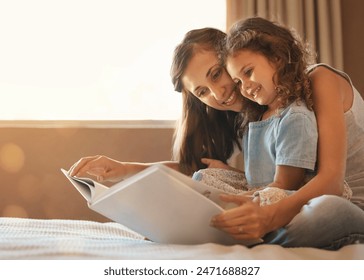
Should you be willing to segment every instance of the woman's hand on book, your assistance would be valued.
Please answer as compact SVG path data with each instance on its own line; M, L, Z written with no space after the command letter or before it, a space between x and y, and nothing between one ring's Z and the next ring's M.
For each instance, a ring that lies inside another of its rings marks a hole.
M95 156L83 157L78 161L70 168L69 173L72 176L83 177L87 176L91 176L95 177L97 181L101 182L106 181L110 181L114 182L122 180L128 173L126 164L101 155L97 155Z
M239 206L225 211L222 213L212 218L211 225L221 230L226 232L236 239L252 239L261 238L266 234L271 231L270 227L273 216L271 209L275 205L264 206L266 207L260 207L258 203L253 202L250 198L240 195L221 195L221 199L227 202L235 203Z

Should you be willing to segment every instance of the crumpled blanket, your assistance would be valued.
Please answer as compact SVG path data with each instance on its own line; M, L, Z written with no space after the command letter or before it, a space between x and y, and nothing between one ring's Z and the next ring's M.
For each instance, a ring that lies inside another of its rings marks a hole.
M194 173L192 177L193 179L214 187L228 194L241 195L248 194L252 194L254 198L253 200L259 202L260 206L268 205L273 204L288 196L295 191L286 190L274 187L268 187L264 186L258 187L250 187L247 182L245 175L245 173L232 170L217 168L208 168L206 169L202 169ZM343 197L350 200L352 196L352 191L346 182L344 180L344 186Z

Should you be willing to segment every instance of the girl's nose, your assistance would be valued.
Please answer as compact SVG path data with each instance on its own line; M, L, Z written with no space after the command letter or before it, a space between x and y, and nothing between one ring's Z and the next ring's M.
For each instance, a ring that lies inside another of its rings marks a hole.
M251 82L246 80L245 81L241 81L241 90L247 91L248 90L251 88Z

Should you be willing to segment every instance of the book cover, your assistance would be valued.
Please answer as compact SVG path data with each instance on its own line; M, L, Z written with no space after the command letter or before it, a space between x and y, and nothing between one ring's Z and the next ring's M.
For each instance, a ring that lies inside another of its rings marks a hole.
M240 243L247 245L257 244L261 240L253 240L237 241L222 231L210 226L210 221L213 216L223 211L225 206L218 198L221 191L215 189L161 164L156 164L110 187L105 186L93 180L86 178L70 177L68 172L62 169L64 174L87 201L89 208L116 222L121 224L155 242L162 243L185 244L218 243L227 245Z

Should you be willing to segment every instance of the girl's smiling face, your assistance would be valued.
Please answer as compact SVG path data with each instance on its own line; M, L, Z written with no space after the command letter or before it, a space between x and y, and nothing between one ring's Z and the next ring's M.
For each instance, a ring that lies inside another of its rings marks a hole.
M216 53L213 51L200 50L195 53L184 72L182 79L184 88L201 100L205 104L218 110L228 110L238 112L242 111L242 98L237 89L235 84L223 66L219 62Z
M241 50L232 56L228 56L226 62L226 68L233 80L238 86L242 95L247 98L261 105L267 105L270 110L278 109L279 105L279 101L276 89L276 83L274 80L276 70L273 64L262 54L248 50Z

